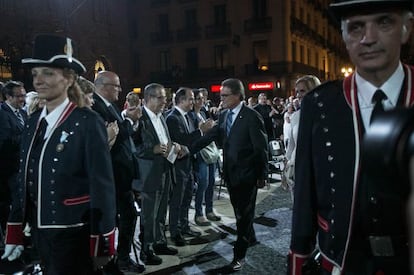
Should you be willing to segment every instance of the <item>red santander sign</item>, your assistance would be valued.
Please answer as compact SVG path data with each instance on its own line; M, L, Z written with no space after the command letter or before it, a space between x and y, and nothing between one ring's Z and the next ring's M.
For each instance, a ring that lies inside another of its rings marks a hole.
M212 93L219 93L220 91L221 85L211 85L210 90Z
M274 82L261 82L257 83L249 83L248 86L249 90L255 91L258 90L273 90L275 85L274 86Z

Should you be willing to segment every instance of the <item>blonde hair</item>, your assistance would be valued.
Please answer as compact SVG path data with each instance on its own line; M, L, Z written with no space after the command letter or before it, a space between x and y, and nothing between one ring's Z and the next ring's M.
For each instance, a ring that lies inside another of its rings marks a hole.
M80 75L77 79L77 82L81 90L84 94L90 94L95 92L95 86L92 82L85 78L81 76Z
M297 85L300 83L304 83L305 86L307 90L307 92L310 91L321 84L320 79L313 75L305 75L296 80L295 85Z
M82 94L82 91L77 81L78 77L77 73L72 69L67 68L63 68L63 76L73 81L71 86L69 86L68 91L67 90L69 100L73 102L79 107L84 107L85 105L84 98Z

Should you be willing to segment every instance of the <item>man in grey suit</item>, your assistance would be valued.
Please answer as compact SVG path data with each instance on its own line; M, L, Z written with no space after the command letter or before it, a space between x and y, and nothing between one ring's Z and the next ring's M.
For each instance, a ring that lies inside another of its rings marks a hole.
M167 246L167 240L165 234L165 225L168 202L169 191L173 175L173 164L166 159L171 150L175 150L175 154L180 152L180 145L172 142L169 133L165 120L162 113L166 103L166 92L162 85L155 83L151 83L145 87L144 92L145 103L139 123L140 142L138 142L137 153L139 163L141 179L143 183L143 189L141 194L142 200L142 213L143 237L141 255L141 259L145 264L154 265L162 264L162 259L154 254L163 255L174 255L179 252L175 249Z
M233 260L227 268L231 271L237 271L242 269L248 246L257 243L253 225L257 192L257 188L262 188L265 184L265 180L267 177L268 147L268 141L263 120L260 114L254 110L244 105L243 102L245 96L244 87L241 81L237 79L227 79L222 82L220 93L223 106L227 110L220 113L217 125L213 128L202 138L194 142L191 147L191 153L197 152L201 148L213 141L223 148L223 174L230 196L231 201L236 219L237 233L237 238L234 248L234 256Z

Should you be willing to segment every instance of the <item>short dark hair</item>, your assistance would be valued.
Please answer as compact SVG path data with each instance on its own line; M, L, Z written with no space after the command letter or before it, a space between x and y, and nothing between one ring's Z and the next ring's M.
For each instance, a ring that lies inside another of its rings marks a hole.
M195 97L196 97L200 94L204 94L203 93L202 89L199 89L196 88L192 89L194 96Z
M220 84L224 87L228 87L231 91L232 94L236 95L240 95L240 101L243 101L245 98L245 92L243 82L242 84L241 80L233 78L230 78L225 80Z
M24 87L24 84L22 82L18 81L8 80L4 85L2 89L2 93L5 98L7 95L12 97L14 96L13 89L16 87Z
M174 100L176 105L177 105L181 102L185 100L186 100L187 97L186 94L188 90L192 91L192 89L187 87L181 87L176 91Z
M164 89L164 86L160 84L156 83L151 83L147 85L146 85L144 89L144 98L147 102L151 96L152 97L156 96L156 91Z

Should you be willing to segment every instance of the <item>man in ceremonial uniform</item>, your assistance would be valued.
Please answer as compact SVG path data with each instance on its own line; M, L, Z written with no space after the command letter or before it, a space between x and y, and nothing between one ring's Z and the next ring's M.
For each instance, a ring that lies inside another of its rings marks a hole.
M341 22L342 35L351 60L355 66L355 73L341 81L328 82L316 88L305 96L302 101L296 157L296 183L294 193L295 197L293 211L291 249L289 257L290 263L290 274L302 274L305 265L317 242L322 258L322 274L409 274L408 244L406 213L406 205L409 193L405 191L408 184L395 178L375 178L367 173L366 166L361 156L363 149L362 139L375 123L378 113L399 107L410 107L414 101L413 68L400 62L400 46L408 41L412 28L413 16L411 10L412 1L392 0L341 0L330 4L330 10Z

